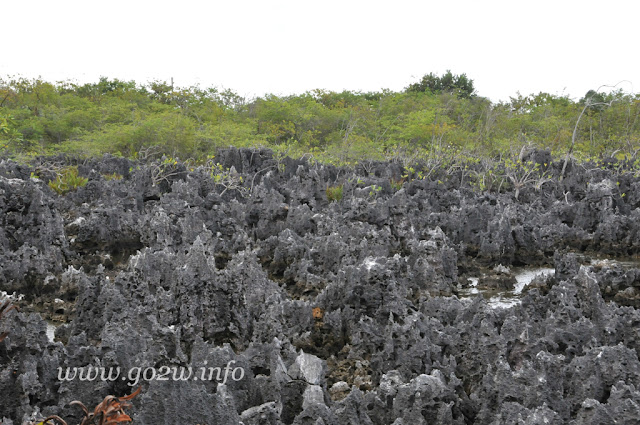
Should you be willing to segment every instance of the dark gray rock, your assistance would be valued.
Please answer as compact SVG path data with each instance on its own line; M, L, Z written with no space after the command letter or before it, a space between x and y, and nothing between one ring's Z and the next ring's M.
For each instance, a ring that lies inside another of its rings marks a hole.
M478 193L464 183L463 175L435 170L431 180L415 180L393 187L404 172L399 164L365 163L356 172L295 159L277 159L267 150L231 149L220 152L217 160L243 177L242 190L229 190L213 181L203 166L190 171L180 162L175 175L153 182L154 163L144 164L108 156L77 165L90 182L80 190L59 197L42 181L30 179L31 168L6 161L0 163L0 290L13 293L23 312L11 312L0 319L0 332L10 332L0 344L0 417L8 423L40 419L52 413L80 423L81 410L69 404L77 398L92 408L110 394L123 397L140 384L143 392L131 401L133 420L140 423L319 424L521 423L528 424L633 422L638 416L640 377L640 312L640 274L637 268L606 261L591 262L582 252L632 257L640 251L640 182L630 174L616 180L610 171L570 167L565 180L548 182L540 189L523 190L517 201L510 191ZM481 297L459 298L459 281L474 275L497 292L512 289L514 276L508 267L543 264L555 266L555 276L536 281L513 308L494 308ZM59 379L58 370L120 369L124 380ZM190 369L199 379L145 379L132 372L153 372ZM526 156L557 174L560 167L545 152L533 151ZM44 318L68 322L56 330L57 342L48 341ZM343 184L343 199L329 203L325 188ZM112 172L124 176L121 180L105 180Z

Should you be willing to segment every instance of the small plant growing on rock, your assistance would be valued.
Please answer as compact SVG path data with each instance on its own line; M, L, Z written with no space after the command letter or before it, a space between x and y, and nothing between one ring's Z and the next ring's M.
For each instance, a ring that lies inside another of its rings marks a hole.
M327 187L326 192L327 198L329 202L340 202L343 196L343 185L340 185L336 186Z
M157 186L159 184L163 181L170 183L169 177L175 176L179 174L179 167L177 159L172 158L163 156L163 158L155 163L152 169L152 180L153 186Z
M244 197L249 194L249 189L243 186L244 179L237 171L233 165L228 169L224 168L220 163L214 162L212 155L204 166L210 177L214 180L215 184L224 187L224 189L221 193L222 196L227 190L236 190Z
M410 181L414 179L422 179L423 175L422 171L420 171L416 172L415 168L410 166L406 167L405 168L405 172L402 176L403 180L405 180Z
M395 191L399 191L402 187L405 181L404 179L397 180L395 179L390 179L390 184L393 190Z
M62 169L57 175L55 180L51 180L48 184L50 188L60 195L62 195L86 185L89 179L78 175L78 170L76 166L70 166Z
M505 181L505 176L499 172L496 172L494 168L489 168L479 171L471 171L471 179L469 183L471 187L480 192L488 191L489 192L495 190L499 192Z
M123 176L120 174L113 172L115 173L109 174L104 174L103 176L107 181L118 180L122 180Z
M542 184L551 180L547 171L541 170L540 164L534 163L531 161L524 162L514 161L510 159L506 159L504 164L505 168L505 175L512 184L515 191L515 198L517 201L521 189L530 185L534 186L536 190L540 190Z
M373 185L370 190L369 193L369 197L374 198L376 198L382 189L382 187L377 185Z

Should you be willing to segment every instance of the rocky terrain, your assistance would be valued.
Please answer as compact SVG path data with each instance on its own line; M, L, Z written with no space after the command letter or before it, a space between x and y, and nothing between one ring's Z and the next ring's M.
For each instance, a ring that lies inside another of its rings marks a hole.
M81 408L69 404L75 399L93 407L110 394L122 396L142 387L127 413L139 424L407 424L589 424L636 423L640 417L640 264L635 268L640 250L640 178L629 173L572 164L565 179L521 189L517 199L510 189L500 193L475 191L455 173L393 185L404 173L398 163L378 163L356 173L303 160L275 158L269 150L222 150L216 158L242 185L218 185L206 169L178 163L173 172L158 180L158 166L112 157L78 162L66 157L56 160L77 166L87 185L62 196L47 187L47 170L32 178L35 167L0 161L0 287L21 310L7 312L0 320L0 333L10 332L0 344L0 424L33 423L55 413L74 425L82 420ZM87 366L148 371L147 378L169 368L198 371L218 367L229 376L200 379L61 379L60 371ZM482 276L479 286L509 291L515 285L511 267L544 266L555 268L555 275L536 278L511 308L495 308L481 295L464 295L472 276ZM547 152L533 152L530 156L557 176L563 163L553 163ZM325 189L342 183L343 198L330 202ZM46 334L55 325L54 341Z

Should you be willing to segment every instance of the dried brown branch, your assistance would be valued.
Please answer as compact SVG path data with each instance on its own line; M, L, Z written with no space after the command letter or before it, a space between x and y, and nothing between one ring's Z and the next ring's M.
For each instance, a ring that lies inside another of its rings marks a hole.
M48 417L41 422L42 425L48 425L48 423L49 421L54 420L59 422L64 425L67 425L67 422L63 420L63 419L56 415L52 415Z
M80 406L86 415L80 425L111 425L123 422L132 422L131 417L127 415L124 409L132 407L132 403L128 402L141 392L141 386L135 391L128 396L118 397L109 395L99 404L95 408L92 413L84 404L79 401L74 401L69 404Z

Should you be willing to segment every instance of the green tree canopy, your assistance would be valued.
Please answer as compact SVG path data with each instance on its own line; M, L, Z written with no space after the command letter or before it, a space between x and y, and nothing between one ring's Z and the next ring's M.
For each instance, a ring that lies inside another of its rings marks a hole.
M366 158L373 160L460 151L473 152L474 158L503 155L524 142L565 155L570 145L574 145L573 154L585 156L618 154L634 158L640 155L640 94L590 91L579 101L543 92L526 96L518 94L509 102L496 104L475 94L472 81L464 74L457 76L448 71L440 77L430 73L403 91L362 92L318 90L287 96L267 95L250 100L228 89L175 86L161 80L145 84L102 77L98 82L79 85L71 81L51 83L38 79L0 78L0 156L73 154L85 156L109 153L131 156L150 147L158 152L182 158L205 159L219 148L230 146L247 147L266 146L291 154L353 164Z
M454 93L463 98L470 98L476 96L473 80L468 78L464 73L460 75L454 75L449 69L442 76L438 76L433 73L425 74L419 82L409 85L406 89L407 92L422 92L429 91L435 94L444 93Z

